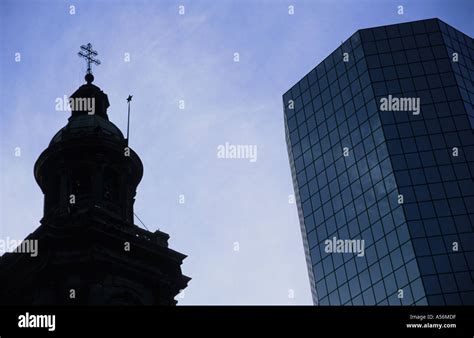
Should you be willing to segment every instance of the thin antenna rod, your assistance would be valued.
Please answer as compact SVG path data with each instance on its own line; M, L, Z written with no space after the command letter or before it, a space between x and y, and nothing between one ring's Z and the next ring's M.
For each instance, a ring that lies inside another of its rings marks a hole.
M130 103L132 99L133 96L131 95L129 95L127 99L128 105L128 113L127 130L127 145L129 145L129 132L130 116Z
M136 217L139 221L143 226L144 226L146 230L150 231L138 216L134 211L135 218Z

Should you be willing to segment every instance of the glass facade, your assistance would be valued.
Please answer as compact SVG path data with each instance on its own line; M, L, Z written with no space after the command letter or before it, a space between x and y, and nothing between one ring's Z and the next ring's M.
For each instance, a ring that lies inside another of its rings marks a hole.
M471 38L437 19L359 30L287 92L283 96L286 138L314 303L325 305L474 305L474 137L473 133L474 123L474 44Z

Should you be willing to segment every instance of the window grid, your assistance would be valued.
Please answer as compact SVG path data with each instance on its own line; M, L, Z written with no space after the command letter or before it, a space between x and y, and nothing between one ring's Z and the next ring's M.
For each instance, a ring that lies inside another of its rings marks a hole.
M470 42L454 30L454 41L445 42L453 36L451 28L445 29L441 21L429 20L359 31L306 76L283 96L290 157L301 200L318 295L320 304L447 304L461 302L461 292L471 297L466 288L467 277L472 270L468 258L474 256L471 251L461 251L455 255L449 251L449 244L461 234L473 233L466 225L468 221L472 225L474 217L469 201L474 202L473 176L474 162L468 151L474 152L472 133L473 118L466 115L467 100L472 100L472 87L469 83L473 77L471 57L452 67L449 57L450 48L459 49ZM422 116L378 113L377 101L389 94L421 97ZM324 241L334 236L341 238L368 238L365 257L355 258L348 254L332 255L324 252ZM437 264L432 272L421 269L418 260L433 256ZM449 154L455 145L462 155L454 160ZM350 63L342 63L342 52L351 53ZM406 296L401 302L397 296L398 288L403 288ZM399 192L406 198L402 205L395 203ZM350 157L344 157L341 150L349 147ZM288 109L288 100L294 100L295 109ZM470 245L470 240L459 241L461 245ZM441 291L436 287L447 281L444 285ZM472 50L461 55L472 55Z

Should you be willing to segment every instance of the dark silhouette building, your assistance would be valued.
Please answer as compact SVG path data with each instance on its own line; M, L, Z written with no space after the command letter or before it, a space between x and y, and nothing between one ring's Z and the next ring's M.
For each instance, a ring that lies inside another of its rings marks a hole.
M34 169L35 178L44 194L44 214L39 228L28 236L26 240L38 240L38 254L35 258L25 253L16 252L4 254L0 259L0 304L13 304L158 305L176 305L175 296L186 287L190 279L181 272L181 263L186 256L169 248L168 243L169 235L160 231L149 232L134 225L133 205L137 187L143 175L143 165L138 155L130 148L122 133L108 118L107 111L109 104L107 96L100 88L92 84L94 77L90 71L91 55L89 50L89 64L86 81L71 97L73 104L72 113L67 125L58 132L36 162ZM88 110L88 102L94 102L94 111Z
M474 299L474 109L474 48L473 39L438 19L413 22L359 30L283 95L286 138L314 302L323 305L474 305Z

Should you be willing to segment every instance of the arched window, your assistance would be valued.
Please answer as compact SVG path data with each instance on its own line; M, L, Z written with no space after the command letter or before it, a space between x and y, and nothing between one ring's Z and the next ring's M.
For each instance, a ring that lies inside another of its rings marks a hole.
M75 195L77 200L77 198L84 197L91 194L92 190L92 176L89 169L85 167L80 167L72 169L71 180L71 193Z
M60 175L56 174L57 175L51 175L47 177L47 181L46 185L47 189L45 195L45 211L47 211L51 209L54 205L58 204L60 197L60 183L61 179Z
M113 169L108 167L104 170L103 185L103 199L106 201L113 202L117 202L119 199L119 188L118 175L116 171Z

